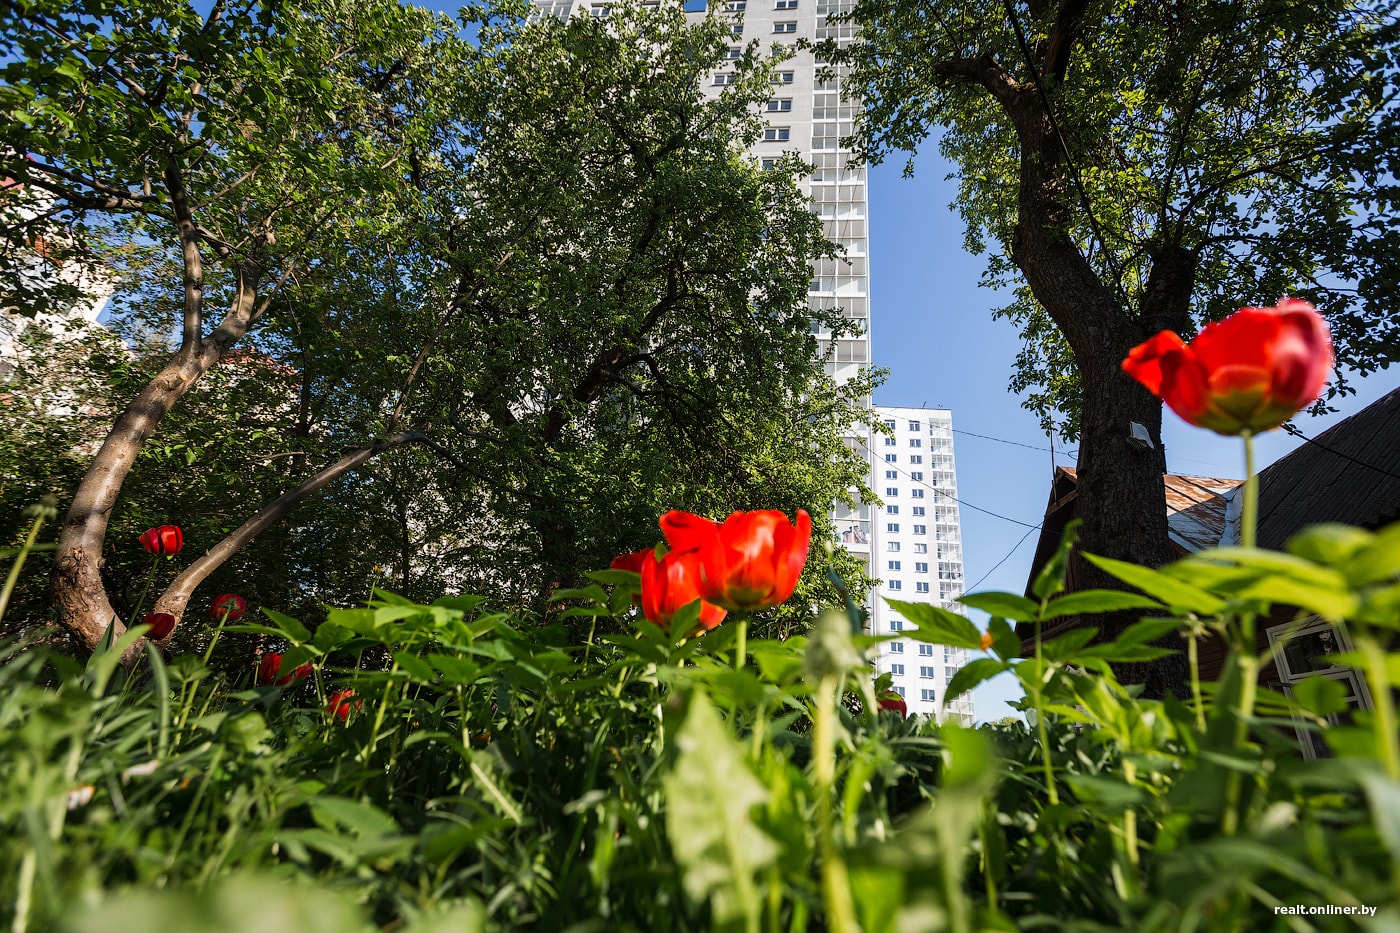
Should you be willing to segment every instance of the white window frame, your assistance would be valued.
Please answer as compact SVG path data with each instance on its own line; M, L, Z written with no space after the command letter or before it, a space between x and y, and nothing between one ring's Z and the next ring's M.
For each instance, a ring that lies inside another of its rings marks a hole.
M1271 651L1275 651L1275 665L1285 693L1292 697L1294 684L1313 676L1321 676L1329 679L1348 682L1358 703L1356 709L1370 711L1374 706L1366 681L1356 669L1339 665L1307 671L1293 672L1289 666L1285 651L1281 648L1275 649L1276 643L1285 638L1290 641L1330 628L1335 631L1338 653L1353 651L1353 647L1344 624L1333 624L1315 615L1301 621L1292 621L1269 626L1266 631ZM1300 726L1295 731L1305 760L1317 760L1316 748L1313 742L1313 732ZM1335 725L1340 722L1340 712L1327 717L1329 724Z

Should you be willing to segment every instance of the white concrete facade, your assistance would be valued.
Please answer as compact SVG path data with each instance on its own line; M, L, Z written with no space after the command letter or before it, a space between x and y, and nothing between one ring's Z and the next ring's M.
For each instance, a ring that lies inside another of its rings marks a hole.
M944 708L946 690L954 675L968 661L965 649L923 643L900 637L908 622L888 604L888 599L933 605L964 615L966 610L955 600L963 594L965 585L951 412L945 409L876 407L876 417L893 433L872 435L874 471L871 483L884 503L875 509L868 542L873 575L881 581L871 599L871 632L895 638L882 644L877 669L892 674L894 688L904 697L911 713L956 717L971 724L974 714L970 692Z

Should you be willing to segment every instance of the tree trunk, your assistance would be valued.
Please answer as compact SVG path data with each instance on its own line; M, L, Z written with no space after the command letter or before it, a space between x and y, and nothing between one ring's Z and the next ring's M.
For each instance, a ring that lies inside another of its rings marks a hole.
M90 650L94 649L109 625L115 625L119 636L125 629L111 605L100 575L105 534L124 481L144 443L152 436L162 418L178 400L217 360L223 349L206 340L192 352L181 351L120 414L79 485L61 530L51 577L52 602L61 622Z

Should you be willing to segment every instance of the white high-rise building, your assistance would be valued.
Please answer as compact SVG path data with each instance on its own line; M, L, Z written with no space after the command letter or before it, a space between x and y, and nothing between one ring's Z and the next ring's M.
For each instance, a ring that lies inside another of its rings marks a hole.
M945 707L945 692L954 675L967 661L966 650L942 645L931 645L899 637L908 622L888 604L888 599L928 604L965 615L962 605L954 601L963 594L965 583L954 455L951 411L943 409L876 407L876 414L893 435L873 434L874 472L871 484L884 501L869 535L872 575L882 579L871 601L871 632L895 638L883 644L877 668L892 675L894 689L904 697L911 713L953 716L971 724L974 716L971 695L964 694Z
M871 362L867 168L848 165L853 154L839 142L853 133L856 104L842 100L842 71L820 80L814 53L797 49L798 40L851 42L855 27L830 24L828 17L851 10L852 0L728 0L716 9L729 20L732 38L727 61L737 60L755 39L765 54L776 50L774 57L771 98L762 106L766 129L751 153L762 168L791 152L814 166L806 188L827 237L843 247L845 257L816 263L807 300L813 309L835 309L858 326L858 333L836 337L828 330L816 331L829 374L840 384L866 371ZM871 632L881 635L898 634L904 623L885 601L886 596L911 602L929 602L960 613L964 582L950 412L938 409L876 408L877 418L895 431L892 439L855 425L846 442L869 458L871 485L885 505L864 504L854 509L838 504L833 517L841 544L864 561L869 575L883 581L869 596ZM912 713L953 715L972 722L973 712L970 694L943 711L944 693L955 671L967 662L965 650L899 639L883 644L877 666L890 674ZM562 18L574 15L609 16L614 5L638 0L535 0L539 11ZM731 82L732 70L720 64L708 78L707 89L717 95ZM708 15L704 3L690 0L685 5L691 19ZM656 6L656 0L641 0L643 6Z

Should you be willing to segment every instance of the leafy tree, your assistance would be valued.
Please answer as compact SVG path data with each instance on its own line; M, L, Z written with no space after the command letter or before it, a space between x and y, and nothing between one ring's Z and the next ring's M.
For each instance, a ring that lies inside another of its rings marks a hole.
M8 215L21 240L60 235L71 258L103 263L122 282L112 319L160 365L127 366L113 426L81 478L60 539L52 590L64 623L90 647L130 604L108 592L118 558L106 532L196 514L204 548L161 592L153 608L181 616L197 586L216 582L255 537L258 559L239 558L279 603L360 598L372 580L424 596L449 588L490 586L504 602L533 603L618 553L653 543L658 511L681 506L721 516L732 508L805 507L821 522L832 502L863 482L857 459L838 440L870 384L833 387L820 368L805 298L810 259L831 252L799 188L800 163L763 173L739 154L758 129L755 105L768 96L766 65L754 51L740 64L744 78L717 101L706 100L697 82L725 53L728 26L714 19L691 28L680 10L620 15L609 22L530 20L523 4L467 11L479 41L470 45L429 14L369 0L233 11L217 4L206 19L180 4L105 7L25 6L0 35L13 53L0 90L16 145L4 172L52 198L52 211ZM861 573L840 550L813 563L813 593L833 563L855 582ZM319 512L288 520L293 505L322 494ZM216 327L205 323L215 300L229 308Z
M1052 412L1062 412L1061 434L1080 441L1078 501L1085 550L1156 565L1168 559L1163 499L1160 402L1119 370L1128 349L1165 328L1187 335L1242 305L1270 305L1287 293L1314 301L1332 323L1340 368L1331 393L1346 392L1347 371L1368 373L1397 359L1395 209L1397 27L1393 2L1126 3L1113 0L900 3L857 0L850 15L864 39L842 50L829 43L822 53L851 70L849 89L867 103L856 151L874 162L897 150L912 152L934 132L944 155L956 165L969 250L992 249L988 282L1015 286L1015 301L997 313L1019 325L1026 341L1011 383L1050 429ZM1128 440L1130 422L1146 426L1155 447L1143 451ZM1092 567L1080 566L1081 585L1103 584Z

